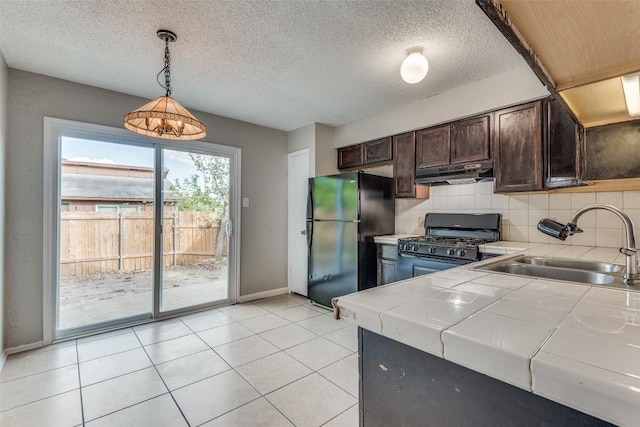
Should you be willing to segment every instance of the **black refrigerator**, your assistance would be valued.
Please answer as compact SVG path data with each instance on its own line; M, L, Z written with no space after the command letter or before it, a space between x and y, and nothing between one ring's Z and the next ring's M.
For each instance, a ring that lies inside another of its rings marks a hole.
M307 214L308 272L308 298L314 303L330 308L332 298L376 286L376 247L372 237L379 235L393 234L395 227L395 205L392 193L394 181L390 178L357 172L310 178Z

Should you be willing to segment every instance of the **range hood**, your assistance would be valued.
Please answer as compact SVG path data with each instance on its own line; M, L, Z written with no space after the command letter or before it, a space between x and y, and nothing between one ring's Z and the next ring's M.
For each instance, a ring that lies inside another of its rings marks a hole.
M484 161L473 162L458 164L446 165L422 168L417 168L416 173L416 184L429 185L464 184L477 182L481 180L489 179L493 178L493 160L486 160Z

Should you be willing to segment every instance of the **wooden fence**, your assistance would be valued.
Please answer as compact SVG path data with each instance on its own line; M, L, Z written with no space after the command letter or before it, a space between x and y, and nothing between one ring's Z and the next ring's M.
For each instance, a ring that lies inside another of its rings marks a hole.
M86 276L119 271L135 271L153 268L154 218L147 213L130 213L122 214L103 212L62 212L60 224L60 277ZM181 212L165 217L163 225L163 266L191 264L211 258L215 255L218 229L218 220L213 227L209 215L204 212ZM223 253L226 254L226 241Z

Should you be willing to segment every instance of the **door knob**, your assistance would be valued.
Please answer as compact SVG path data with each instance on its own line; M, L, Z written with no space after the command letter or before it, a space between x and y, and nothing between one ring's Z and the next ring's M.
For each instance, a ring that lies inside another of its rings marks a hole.
M302 230L301 229L300 234L305 235L307 234L306 231L307 230Z

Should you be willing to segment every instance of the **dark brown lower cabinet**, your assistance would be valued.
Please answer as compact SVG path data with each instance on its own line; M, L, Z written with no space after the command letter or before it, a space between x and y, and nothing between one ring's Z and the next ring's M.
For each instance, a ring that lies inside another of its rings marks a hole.
M379 286L394 282L397 280L397 266L398 258L397 245L383 244L377 244L377 285Z
M498 380L358 327L360 387L359 393L360 427L413 427L417 426L478 427L512 426L523 427L551 427L586 426L615 427L609 423Z

